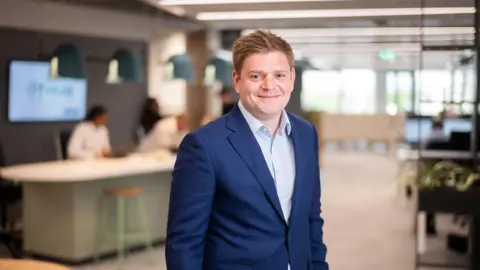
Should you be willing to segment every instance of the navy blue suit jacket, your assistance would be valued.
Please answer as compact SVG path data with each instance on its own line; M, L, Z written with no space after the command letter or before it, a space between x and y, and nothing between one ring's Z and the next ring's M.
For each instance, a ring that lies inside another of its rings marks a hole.
M238 107L235 107L230 113L187 135L181 143L173 172L168 219L166 247L166 261L168 270L286 270L289 263L292 270L327 270L326 255L326 247L323 241L323 221L320 215L320 185L317 134L313 125L295 115L289 114L295 158L296 173L290 218L288 225L284 218L275 187L274 182L257 141Z

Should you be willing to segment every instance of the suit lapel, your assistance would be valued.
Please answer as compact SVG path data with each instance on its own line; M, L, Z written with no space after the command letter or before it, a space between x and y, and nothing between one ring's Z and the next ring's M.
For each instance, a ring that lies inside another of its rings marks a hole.
M227 121L227 126L235 132L228 137L229 141L246 164L259 183L271 204L272 204L277 213L285 223L285 219L281 208L276 189L274 180L269 170L260 147L255 137L237 105L228 116Z
M306 149L308 143L302 143L301 133L292 117L290 117L291 123L291 136L293 144L294 149L295 169L295 178L294 189L292 197L292 204L290 216L289 221L295 220L295 215L297 211L298 206L301 205L300 202L304 197L302 194L304 189L304 185L306 181L303 178L303 174L305 171L305 167L308 161L304 159L307 152L308 154L308 149ZM291 224L291 222L288 223Z

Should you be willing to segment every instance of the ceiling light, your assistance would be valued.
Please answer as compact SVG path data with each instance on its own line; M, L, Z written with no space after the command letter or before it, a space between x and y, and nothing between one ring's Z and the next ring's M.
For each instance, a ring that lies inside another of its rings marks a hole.
M466 42L474 40L474 36L426 36L423 38L416 36L407 36L406 39L402 38L391 40L378 40L370 38L366 39L348 39L344 37L340 38L319 37L307 38L302 37L288 38L285 39L291 44L340 44L348 42L349 43L374 43L399 42L399 43L406 42L421 42L422 40L426 42L434 41L443 42L455 41L462 42Z
M312 55L328 55L332 56L336 54L342 55L347 54L363 55L364 54L373 53L377 54L382 49L372 48L337 48L333 47L328 49L321 49L313 50L315 49L299 50L295 50L294 53L301 53L303 57L308 57ZM417 54L421 52L421 48L409 48L411 49L395 50L393 51L398 55L403 54Z
M165 6L170 6L193 5L210 5L233 4L241 4L274 3L286 3L309 2L323 2L352 1L350 0L160 0L158 4Z
M411 35L420 36L422 33L422 29L424 35L446 35L469 34L475 34L475 27L426 27L422 28L416 27L377 27L375 28L317 28L295 29L270 29L270 31L285 38L294 37L329 37L362 36L394 36ZM247 29L242 32L242 34L247 34L253 32L253 29Z
M186 11L185 9L180 7L173 6L171 7L165 7L164 9L169 12L170 12L175 15L179 16L183 16L186 15Z
M219 12L199 12L196 17L199 20L206 20L210 21L219 20L245 20L268 19L283 19L306 18L327 18L350 17L363 17L398 16L431 15L460 14L470 14L475 13L475 7L440 7L436 8L394 8L372 9L342 9L320 10L281 10L259 11L241 11Z
M305 52L320 52L324 53L329 52L338 52L345 51L354 52L377 51L384 49L388 49L394 51L412 52L416 52L421 50L421 45L418 43L405 43L401 44L395 43L385 43L383 44L344 44L346 45L337 44L336 46L315 44L297 45L292 48L296 51L298 50Z

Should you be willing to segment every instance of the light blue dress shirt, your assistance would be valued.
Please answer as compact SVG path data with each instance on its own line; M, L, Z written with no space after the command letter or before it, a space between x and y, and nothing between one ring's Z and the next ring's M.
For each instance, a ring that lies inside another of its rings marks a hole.
M253 133L260 147L271 174L275 182L277 193L285 219L288 224L291 209L295 178L295 161L293 144L290 136L291 130L291 125L287 113L283 110L281 117L280 127L274 136L271 135L267 127L246 110L244 106L239 102L239 108Z

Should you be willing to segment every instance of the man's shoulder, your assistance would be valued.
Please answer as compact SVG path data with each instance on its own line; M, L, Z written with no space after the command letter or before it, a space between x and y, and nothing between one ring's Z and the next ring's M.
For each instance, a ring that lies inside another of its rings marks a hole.
M191 134L202 139L203 140L215 140L219 138L220 137L224 137L228 134L228 129L226 127L226 115L225 115L202 126L195 130L191 132Z
M92 130L93 128L93 127L90 123L86 122L82 122L78 123L74 128L74 131L81 131Z
M313 132L315 131L314 127L312 123L306 120L302 117L292 113L288 112L287 113L288 117L292 125L296 127L294 128L298 128L303 132Z

